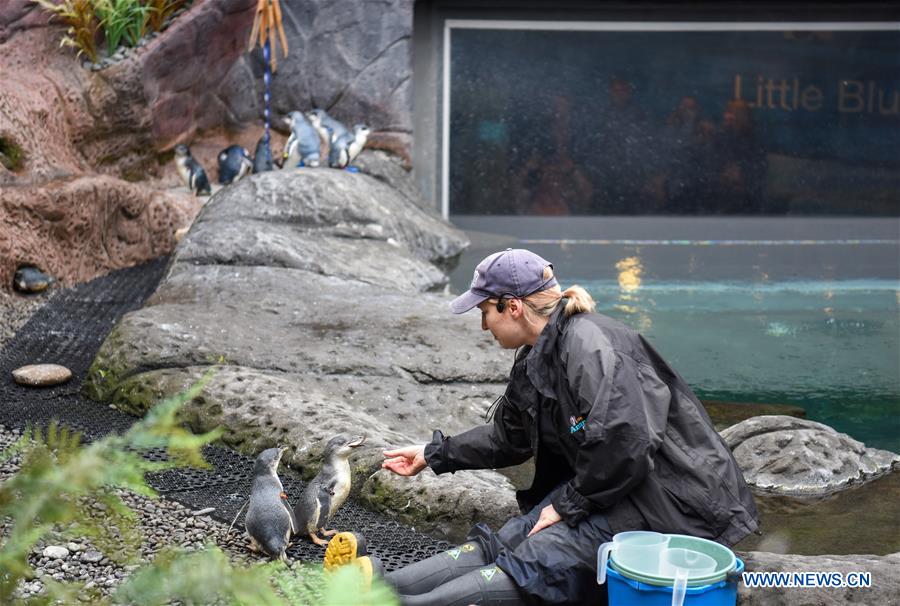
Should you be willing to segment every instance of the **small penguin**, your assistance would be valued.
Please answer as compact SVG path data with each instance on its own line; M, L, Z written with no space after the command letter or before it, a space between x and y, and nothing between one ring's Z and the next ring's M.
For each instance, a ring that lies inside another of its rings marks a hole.
M361 446L367 438L363 435L351 438L344 434L339 434L331 439L326 445L324 453L324 464L318 475L307 485L295 507L294 513L299 533L306 534L316 545L324 546L329 542L319 537L318 532L327 537L336 534L337 530L326 530L325 526L349 495L351 484L351 475L349 458L354 448Z
M246 530L251 539L251 548L255 551L261 550L269 556L286 560L286 552L291 536L297 533L299 529L291 509L287 503L282 483L276 473L284 448L271 448L261 452L255 461L249 507L245 519Z
M44 273L35 267L31 266L21 266L15 272L13 282L14 289L20 292L27 293L34 293L41 292L47 289L56 279Z
M237 145L232 145L219 152L218 157L219 183L224 185L233 184L251 172L253 168L253 163L249 151L241 146Z
M347 133L343 136L333 140L329 154L329 166L336 168L345 168L349 167L362 150L366 144L370 131L369 127L364 124L356 124L352 133Z
M301 111L292 111L284 120L291 128L291 134L286 142L283 156L285 160L282 168L294 168L301 166L318 167L320 159L320 144L318 134Z
M179 144L175 149L175 160L177 171L184 181L187 187L193 192L195 196L211 194L211 189L209 181L205 172L201 165L192 157L190 150L187 145Z
M307 117L319 136L322 142L326 147L326 153L330 155L331 146L334 139L342 137L349 132L346 126L336 119L332 117L323 109L319 108L315 108L307 113Z
M253 174L269 171L273 170L273 162L270 148L266 141L265 137L261 137L257 143L253 163Z

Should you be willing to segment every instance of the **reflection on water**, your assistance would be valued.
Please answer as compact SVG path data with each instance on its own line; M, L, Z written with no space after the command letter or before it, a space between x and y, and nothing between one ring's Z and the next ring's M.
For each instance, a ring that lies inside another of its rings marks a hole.
M632 293L639 289L641 282L641 278L642 266L639 258L635 256L625 258L616 263L616 268L619 273L618 278L619 287L625 293Z
M643 269L640 258L636 256L631 256L618 261L615 266L618 273L618 283L619 287L618 302L614 307L617 311L633 316L633 325L642 332L647 330L653 325L650 316L642 311L638 291L641 285L641 276Z

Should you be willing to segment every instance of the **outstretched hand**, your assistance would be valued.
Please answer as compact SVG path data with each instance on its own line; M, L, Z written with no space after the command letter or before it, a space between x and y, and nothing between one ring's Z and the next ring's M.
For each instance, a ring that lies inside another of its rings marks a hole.
M412 446L391 450L384 451L383 454L386 458L382 463L382 468L387 469L399 475L406 476L414 476L424 469L427 465L424 455L424 445L419 446Z
M551 503L542 509L538 520L527 536L531 536L543 529L561 521L562 519L558 512L555 509Z

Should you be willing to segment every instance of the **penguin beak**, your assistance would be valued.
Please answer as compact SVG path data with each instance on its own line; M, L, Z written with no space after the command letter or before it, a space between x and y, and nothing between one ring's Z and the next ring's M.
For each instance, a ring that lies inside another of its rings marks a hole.
M367 436L365 434L361 436L359 436L353 441L348 444L349 447L354 448L358 447L364 444Z

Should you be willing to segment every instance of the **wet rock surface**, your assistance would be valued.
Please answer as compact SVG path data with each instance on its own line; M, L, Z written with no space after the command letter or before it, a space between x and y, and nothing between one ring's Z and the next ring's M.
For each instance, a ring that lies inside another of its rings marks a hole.
M733 452L749 485L758 490L777 494L811 496L824 495L869 481L890 472L900 465L900 455L882 450L866 448L864 444L821 423L780 415L766 415L749 419L722 431L722 436Z

